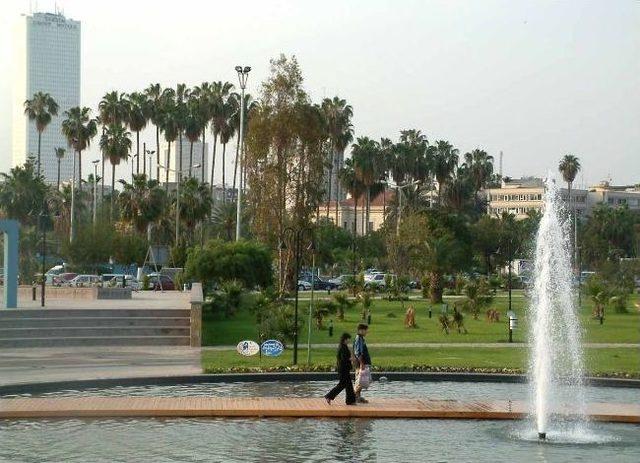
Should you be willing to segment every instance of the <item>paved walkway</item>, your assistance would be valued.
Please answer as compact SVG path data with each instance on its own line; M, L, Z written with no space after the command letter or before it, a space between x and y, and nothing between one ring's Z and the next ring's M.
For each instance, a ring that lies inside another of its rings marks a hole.
M71 380L84 380L131 377L190 375L202 374L201 362L201 350L188 347L171 346L163 347L157 346L139 347L90 347L42 348L0 349L0 385Z
M378 399L366 404L351 406L341 404L337 401L330 405L321 398L273 398L265 397L219 398L196 396L177 397L77 397L55 398L22 398L0 399L0 418L42 418L109 417L277 417L337 417L455 419L523 419L529 414L528 405L519 401L498 401L464 402L452 400L388 399ZM627 423L640 423L640 404L614 404L598 403L587 405L586 412L592 420ZM576 411L557 406L551 412L571 416Z

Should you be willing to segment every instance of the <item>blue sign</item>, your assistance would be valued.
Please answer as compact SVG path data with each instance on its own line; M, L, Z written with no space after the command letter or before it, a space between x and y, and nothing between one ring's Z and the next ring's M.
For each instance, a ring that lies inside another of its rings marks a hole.
M261 347L263 355L268 356L276 357L282 354L284 350L284 346L280 341L272 339L273 340L268 340L264 342Z

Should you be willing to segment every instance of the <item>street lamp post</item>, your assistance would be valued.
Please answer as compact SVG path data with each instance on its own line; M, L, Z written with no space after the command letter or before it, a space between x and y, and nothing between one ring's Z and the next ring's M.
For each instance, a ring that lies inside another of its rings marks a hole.
M179 222L180 200L180 196L179 191L180 183L179 179L182 174L190 170L191 169L187 168L181 170L177 170L166 167L160 164L159 167L168 171L169 172L174 172L176 177L176 213L175 236L175 244L177 245L179 238ZM194 168L199 168L201 164L196 164L191 167Z
M280 244L280 249L281 251L286 249L285 239L287 234L294 247L295 271L295 278L294 282L295 286L294 324L294 341L293 364L297 366L298 356L298 308L299 294L298 285L302 247L302 241L307 233L311 239L310 249L314 250L313 237L313 231L311 227L303 227L297 230L291 227L288 227L284 229L282 238Z
M95 227L97 212L97 173L98 165L100 162L100 160L94 160L92 162L94 166L94 170L93 193L93 214L92 221L93 219L93 224Z
M152 168L153 154L155 154L155 150L146 150L146 147L145 150L145 161L143 165L144 171L145 176L146 174L146 155L149 155L149 178L151 181L152 177Z
M239 156L240 176L240 180L238 184L238 189L236 193L237 206L236 211L236 241L239 241L241 237L241 207L243 183L243 163L244 141L244 133L245 93L246 84L251 67L247 66L236 66L235 69L238 74L239 82L241 88L240 129L239 138L240 136L240 152L236 155Z

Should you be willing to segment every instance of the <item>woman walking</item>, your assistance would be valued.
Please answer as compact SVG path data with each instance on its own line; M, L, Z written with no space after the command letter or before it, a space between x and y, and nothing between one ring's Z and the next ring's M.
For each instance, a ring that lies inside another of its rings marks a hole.
M353 385L351 377L351 370L352 366L351 357L351 353L348 346L348 343L351 338L350 333L343 333L340 338L340 342L337 353L337 365L339 382L330 392L325 395L325 399L329 405L343 389L346 390L346 405L353 405L356 403L356 399Z

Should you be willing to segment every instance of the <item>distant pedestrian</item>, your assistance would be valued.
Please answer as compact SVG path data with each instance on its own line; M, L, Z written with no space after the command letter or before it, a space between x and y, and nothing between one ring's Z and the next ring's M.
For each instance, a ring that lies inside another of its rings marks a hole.
M333 324L333 320L331 319L330 319L328 327L328 331L329 337L332 337L333 335L334 328Z
M365 340L365 337L368 331L368 325L362 323L357 326L357 335L353 345L354 355L357 361L356 381L355 392L357 401L361 403L367 403L367 400L362 397L361 394L362 390L369 387L371 379L371 360Z
M344 389L346 393L346 405L353 405L357 402L351 377L352 362L350 349L349 351L348 343L351 338L350 333L343 333L340 338L340 342L337 353L337 367L339 383L325 395L325 399L329 405L337 396Z

